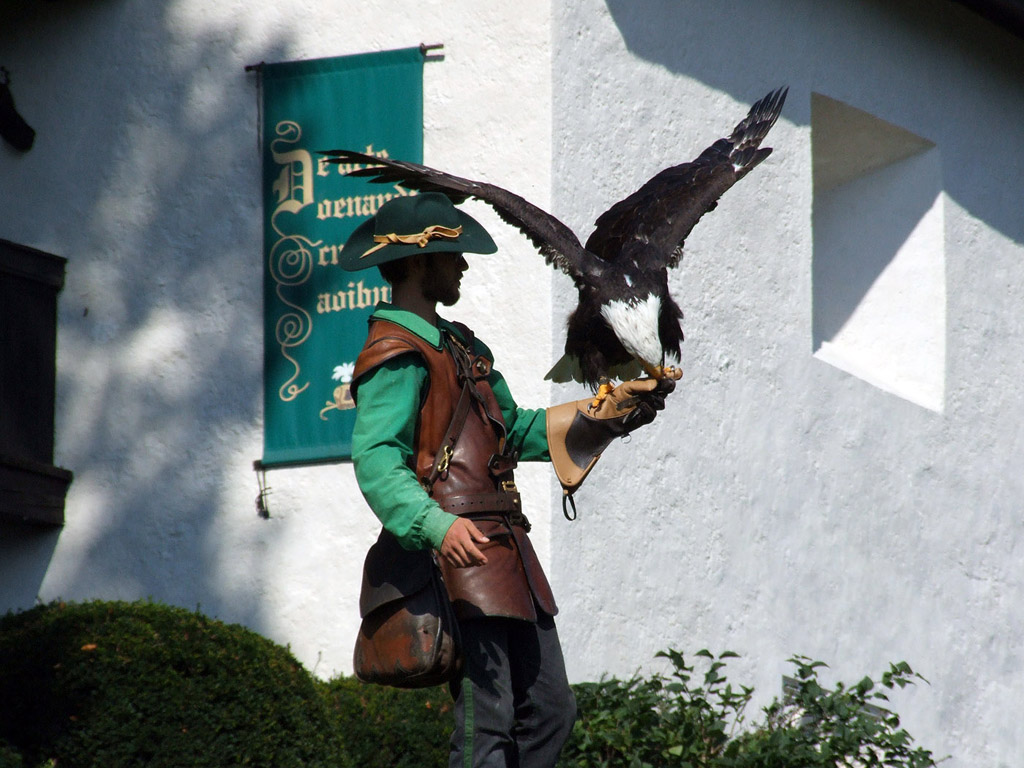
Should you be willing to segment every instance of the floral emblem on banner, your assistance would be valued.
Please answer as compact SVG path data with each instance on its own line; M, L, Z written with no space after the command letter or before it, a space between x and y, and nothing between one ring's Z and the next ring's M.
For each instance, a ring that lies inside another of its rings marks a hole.
M319 417L323 420L327 420L326 413L332 410L347 410L356 407L351 394L351 382L355 366L355 362L347 362L333 367L332 379L341 383L333 390L334 401L326 403L325 407L321 409Z

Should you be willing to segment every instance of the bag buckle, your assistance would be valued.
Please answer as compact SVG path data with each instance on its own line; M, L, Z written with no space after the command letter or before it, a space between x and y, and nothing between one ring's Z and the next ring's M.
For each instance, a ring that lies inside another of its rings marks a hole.
M441 457L437 464L437 473L442 474L448 470L454 452L452 447L446 444L443 448Z
M501 480L501 487L502 491L507 492L518 492L518 490L514 481L515 480Z

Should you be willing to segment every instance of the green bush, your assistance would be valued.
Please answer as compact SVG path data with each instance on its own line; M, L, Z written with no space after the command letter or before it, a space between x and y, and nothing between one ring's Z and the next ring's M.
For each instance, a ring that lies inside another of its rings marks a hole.
M310 676L288 651L240 626L229 626L190 611L155 604L96 602L76 605L52 604L0 619L0 768L254 767L415 768L446 765L452 702L445 688L410 691L363 685L346 676L324 683ZM891 665L876 684L871 678L826 690L816 678L822 663L794 656L795 676L785 696L766 707L755 724L745 720L753 689L728 682L725 661L737 654L700 652L703 672L698 675L677 650L658 654L670 662L672 673L573 685L580 713L559 768L924 768L936 765L929 751L915 746L894 712L885 710L886 691L921 680L905 663Z
M818 682L816 670L826 664L798 655L789 660L796 668L796 678L792 680L792 692L781 701L776 700L764 710L764 721L758 729L744 734L734 742L733 752L739 759L723 764L754 768L772 768L779 765L821 768L836 766L861 766L865 768L928 768L937 764L929 750L912 746L913 739L901 725L897 714L879 705L888 702L888 695L868 676L851 686L839 682L833 690L826 690ZM893 664L879 678L884 689L902 688L922 679L904 662Z
M912 737L901 727L898 715L877 706L888 698L868 676L852 687L840 683L832 691L824 689L817 680L817 670L825 664L799 656L790 659L797 669L790 693L765 707L762 721L746 729L746 708L753 695L753 688L732 686L724 672L727 659L738 655L729 651L717 657L704 649L696 655L707 660L703 677L695 678L693 666L687 666L681 653L671 650L657 654L669 660L673 669L670 676L635 677L625 681L610 679L576 686L579 715L571 738L562 753L559 768L839 768L843 767L924 768L936 765L929 750L912 746ZM902 661L880 676L883 688L904 687L921 678Z
M343 733L347 750L355 765L365 768L418 768L447 765L449 749L448 737L453 725L452 701L447 689L442 687L416 690L404 690L363 684L354 678L340 677L325 684L325 694L330 708L337 716L337 728Z
M23 768L23 762L20 753L0 738L0 768Z
M87 768L215 766L351 766L329 710L315 681L287 650L242 627L226 625L193 612L155 604L95 602L75 605L55 604L0 618L0 743L5 741L27 766L52 765Z

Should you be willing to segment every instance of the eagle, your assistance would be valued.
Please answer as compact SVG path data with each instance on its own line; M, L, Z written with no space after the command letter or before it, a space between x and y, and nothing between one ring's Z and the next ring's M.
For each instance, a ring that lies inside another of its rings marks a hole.
M549 264L560 269L573 280L580 300L568 318L564 355L545 377L560 383L574 379L600 393L610 390L610 380L635 378L645 373L668 384L682 373L667 361L680 361L682 311L668 291L668 270L679 264L685 239L702 216L715 208L721 195L766 158L773 150L759 146L779 116L789 88L778 88L757 101L728 137L716 140L694 160L663 169L632 194L618 202L597 218L594 231L583 246L568 225L525 199L498 186L455 176L423 165L341 149L323 151L329 162L359 165L347 174L381 184L399 184L412 190L444 192L456 205L472 198L486 202L506 222L525 234Z

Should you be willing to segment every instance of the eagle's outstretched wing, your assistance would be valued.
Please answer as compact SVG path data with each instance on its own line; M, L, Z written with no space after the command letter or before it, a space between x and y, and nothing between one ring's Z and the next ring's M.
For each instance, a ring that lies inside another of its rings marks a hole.
M371 182L386 184L398 183L405 187L422 191L436 191L444 193L457 204L471 197L487 202L505 222L517 228L526 235L549 263L557 267L570 276L578 287L599 278L601 265L597 259L583 248L575 234L563 222L519 196L495 185L466 179L414 163L369 155L341 149L321 151L332 163L353 164L365 166L349 172L348 176L367 177Z
M771 92L754 104L729 137L720 139L706 149L693 161L665 169L652 178L633 194L615 204L597 219L595 230L587 241L586 250L607 261L613 261L630 242L639 241L646 245L645 252L661 262L655 266L675 267L681 257L683 242L703 214L714 209L721 195L772 152L770 148L758 147L780 114L788 89L781 88Z

